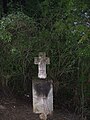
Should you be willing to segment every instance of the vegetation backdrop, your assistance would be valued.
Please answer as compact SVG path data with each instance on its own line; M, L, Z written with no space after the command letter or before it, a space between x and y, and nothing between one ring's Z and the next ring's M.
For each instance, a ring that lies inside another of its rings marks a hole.
M84 119L84 117L89 115L89 111L90 89L90 13L90 4L89 0L25 0L3 0L0 4L0 89L6 94L23 95L29 93L31 94L31 80L35 77L37 77L37 67L34 63L34 57L38 56L39 51L46 52L47 56L49 56L51 61L50 65L47 66L47 70L48 78L53 80L54 88L54 100L55 105L60 105L60 108L66 107L71 110L81 114L82 120Z

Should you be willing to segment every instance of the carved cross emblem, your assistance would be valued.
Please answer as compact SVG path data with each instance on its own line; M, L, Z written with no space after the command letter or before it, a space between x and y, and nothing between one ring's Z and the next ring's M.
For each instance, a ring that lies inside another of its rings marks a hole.
M50 60L47 56L46 58L46 53L44 52L40 52L39 55L39 57L35 57L34 62L34 64L38 64L38 77L41 78L45 79L47 77L46 70L46 64L50 64Z

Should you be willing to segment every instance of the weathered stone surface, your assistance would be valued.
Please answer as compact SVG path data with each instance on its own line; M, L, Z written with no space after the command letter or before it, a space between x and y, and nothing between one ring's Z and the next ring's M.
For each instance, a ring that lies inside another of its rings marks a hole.
M43 113L47 115L52 113L53 109L53 90L52 81L48 81L38 80L40 81L33 80L33 86L32 84L33 94L33 112L36 113Z
M34 64L38 64L38 77L41 78L45 79L47 77L46 70L46 64L50 64L50 60L47 56L46 58L46 53L44 52L40 52L39 55L39 57L35 57L34 62Z

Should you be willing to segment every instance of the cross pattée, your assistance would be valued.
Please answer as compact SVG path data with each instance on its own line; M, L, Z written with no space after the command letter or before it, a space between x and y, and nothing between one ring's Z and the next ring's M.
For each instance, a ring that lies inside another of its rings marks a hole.
M47 77L46 70L46 64L50 64L50 60L47 56L46 58L46 53L44 52L40 52L39 55L39 57L35 57L34 62L34 64L38 64L38 77L41 78L45 79Z

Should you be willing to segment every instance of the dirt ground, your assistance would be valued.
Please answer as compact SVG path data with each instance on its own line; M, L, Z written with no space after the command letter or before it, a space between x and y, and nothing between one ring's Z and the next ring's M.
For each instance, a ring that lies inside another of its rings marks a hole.
M0 98L0 120L40 120L39 117L39 115L38 115L34 113L33 114L32 107L31 103L27 102L28 101L19 100L15 98ZM49 116L47 120L79 120L79 119L75 114L71 114L68 112L56 109L55 109L53 113L53 116Z

